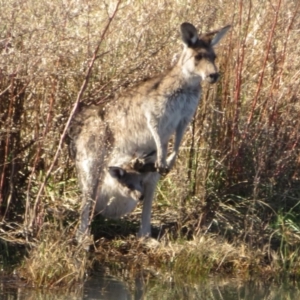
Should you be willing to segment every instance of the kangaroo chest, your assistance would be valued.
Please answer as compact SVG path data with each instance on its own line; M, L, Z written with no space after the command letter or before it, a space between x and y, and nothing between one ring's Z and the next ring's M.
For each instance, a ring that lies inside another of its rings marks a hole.
M191 120L196 110L199 103L200 95L200 88L199 90L183 91L179 91L167 97L163 107L161 107L161 111L162 115L158 117L161 119L159 126L160 130L170 132L171 135L181 121L188 122Z

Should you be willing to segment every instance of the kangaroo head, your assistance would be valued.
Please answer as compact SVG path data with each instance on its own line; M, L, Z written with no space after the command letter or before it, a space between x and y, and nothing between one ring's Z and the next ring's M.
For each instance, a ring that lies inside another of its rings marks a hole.
M199 36L196 29L192 24L186 22L181 25L181 33L183 42L185 46L184 50L181 57L179 61L183 73L185 77L190 78L199 78L203 80L206 80L210 83L214 83L218 80L219 76L217 68L215 64L216 55L214 51L214 47L225 35L229 29L231 25L228 25L218 30L203 34Z
M110 176L116 180L119 187L119 189L123 194L124 196L133 198L134 200L139 201L143 200L144 196L143 175L139 172L129 167L128 167L109 166L108 169Z

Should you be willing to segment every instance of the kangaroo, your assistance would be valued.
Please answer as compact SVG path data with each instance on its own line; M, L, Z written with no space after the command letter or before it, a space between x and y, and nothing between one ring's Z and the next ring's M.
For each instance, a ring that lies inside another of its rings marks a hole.
M156 186L161 174L165 175L174 165L185 130L195 114L201 95L201 81L206 80L210 83L214 83L218 80L219 76L215 62L216 56L213 48L225 35L229 29L229 25L222 28L199 36L196 29L192 24L186 22L181 25L181 35L184 46L183 51L176 65L165 74L151 79L131 89L126 93L117 97L106 105L96 108L91 108L81 115L82 125L80 131L75 140L76 148L69 144L70 153L75 152L78 175L81 188L84 198L81 219L80 232L84 233L88 227L89 211L92 201L96 201L96 208L109 216L117 217L133 210L137 202L136 198L144 197L141 224L138 236L149 236L151 232L151 209ZM138 160L146 153L151 153L144 165L151 165L142 173L143 164L132 177L126 170L128 178L135 179L131 183L136 196L121 189L120 175L124 170L123 166L132 162L134 155ZM167 158L167 151L170 138L174 133L175 137L172 153ZM119 167L123 170L114 169L107 170L107 166ZM119 208L122 204L126 208Z
M144 150L153 149L157 149L157 155L156 166L161 174L165 174L174 164L185 129L190 122L196 110L200 99L201 89L200 84L201 80L206 80L210 83L215 83L218 79L219 75L215 63L216 56L213 48L227 32L230 26L199 36L195 27L189 23L183 23L181 26L182 39L185 46L180 58L178 62L167 74L153 78L131 90L106 107L107 111L106 121L118 142L118 152L129 153L133 153L135 149ZM167 153L167 147L170 137L175 132L175 140L172 152L167 163L166 161Z
M144 196L141 226L139 232L139 236L147 236L151 234L151 210L155 189L160 176L166 174L174 165L185 130L195 114L201 95L201 81L205 80L212 84L218 80L219 76L215 62L216 56L213 48L225 36L231 25L222 28L199 36L196 29L192 24L186 22L181 25L181 35L184 46L183 51L176 65L165 74L151 79L133 88L110 103L105 108L105 121L113 134L115 140L114 147L109 157L109 164L113 164L121 157L128 157L137 150L142 153L146 153L152 150L156 150L156 157L154 163L158 173L150 173L144 180ZM167 158L168 141L173 134L175 135L173 150Z
M147 177L147 173L156 171L153 163L147 163L150 157L155 154L155 150L148 154L140 154L137 158L136 153L132 156L120 161L115 161L114 165L107 165L107 156L112 147L112 136L104 121L98 106L94 106L86 107L81 105L73 118L68 131L67 142L70 157L75 160L76 168L83 200L81 210L80 225L77 231L76 236L77 240L81 241L88 228L92 207L92 203L96 200L95 212L110 218L118 218L131 212L144 197L144 191L143 180Z

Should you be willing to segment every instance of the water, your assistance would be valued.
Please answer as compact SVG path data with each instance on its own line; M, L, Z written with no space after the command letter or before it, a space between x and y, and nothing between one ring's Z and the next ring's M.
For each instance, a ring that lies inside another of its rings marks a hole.
M90 300L98 299L113 300L135 300L140 299L151 300L178 299L229 300L235 300L239 299L248 300L258 300L262 299L269 300L285 299L289 300L296 299L300 299L300 284L283 284L279 285L271 284L266 284L257 281L245 284L239 283L235 280L211 280L205 283L193 284L188 283L177 285L173 283L163 284L158 280L151 280L146 283L140 278L135 281L125 282L109 276L94 275L82 286L78 286L76 290L71 292L60 290L35 289L26 287L25 285L10 278L0 278L0 300L21 300L25 299L44 300L83 300L81 299Z

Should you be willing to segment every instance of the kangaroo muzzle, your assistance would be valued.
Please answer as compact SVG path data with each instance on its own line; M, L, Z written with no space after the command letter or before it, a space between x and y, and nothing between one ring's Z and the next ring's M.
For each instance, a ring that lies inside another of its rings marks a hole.
M220 76L219 73L211 73L213 74L209 74L209 76L207 76L206 80L210 83L212 84L217 82Z

